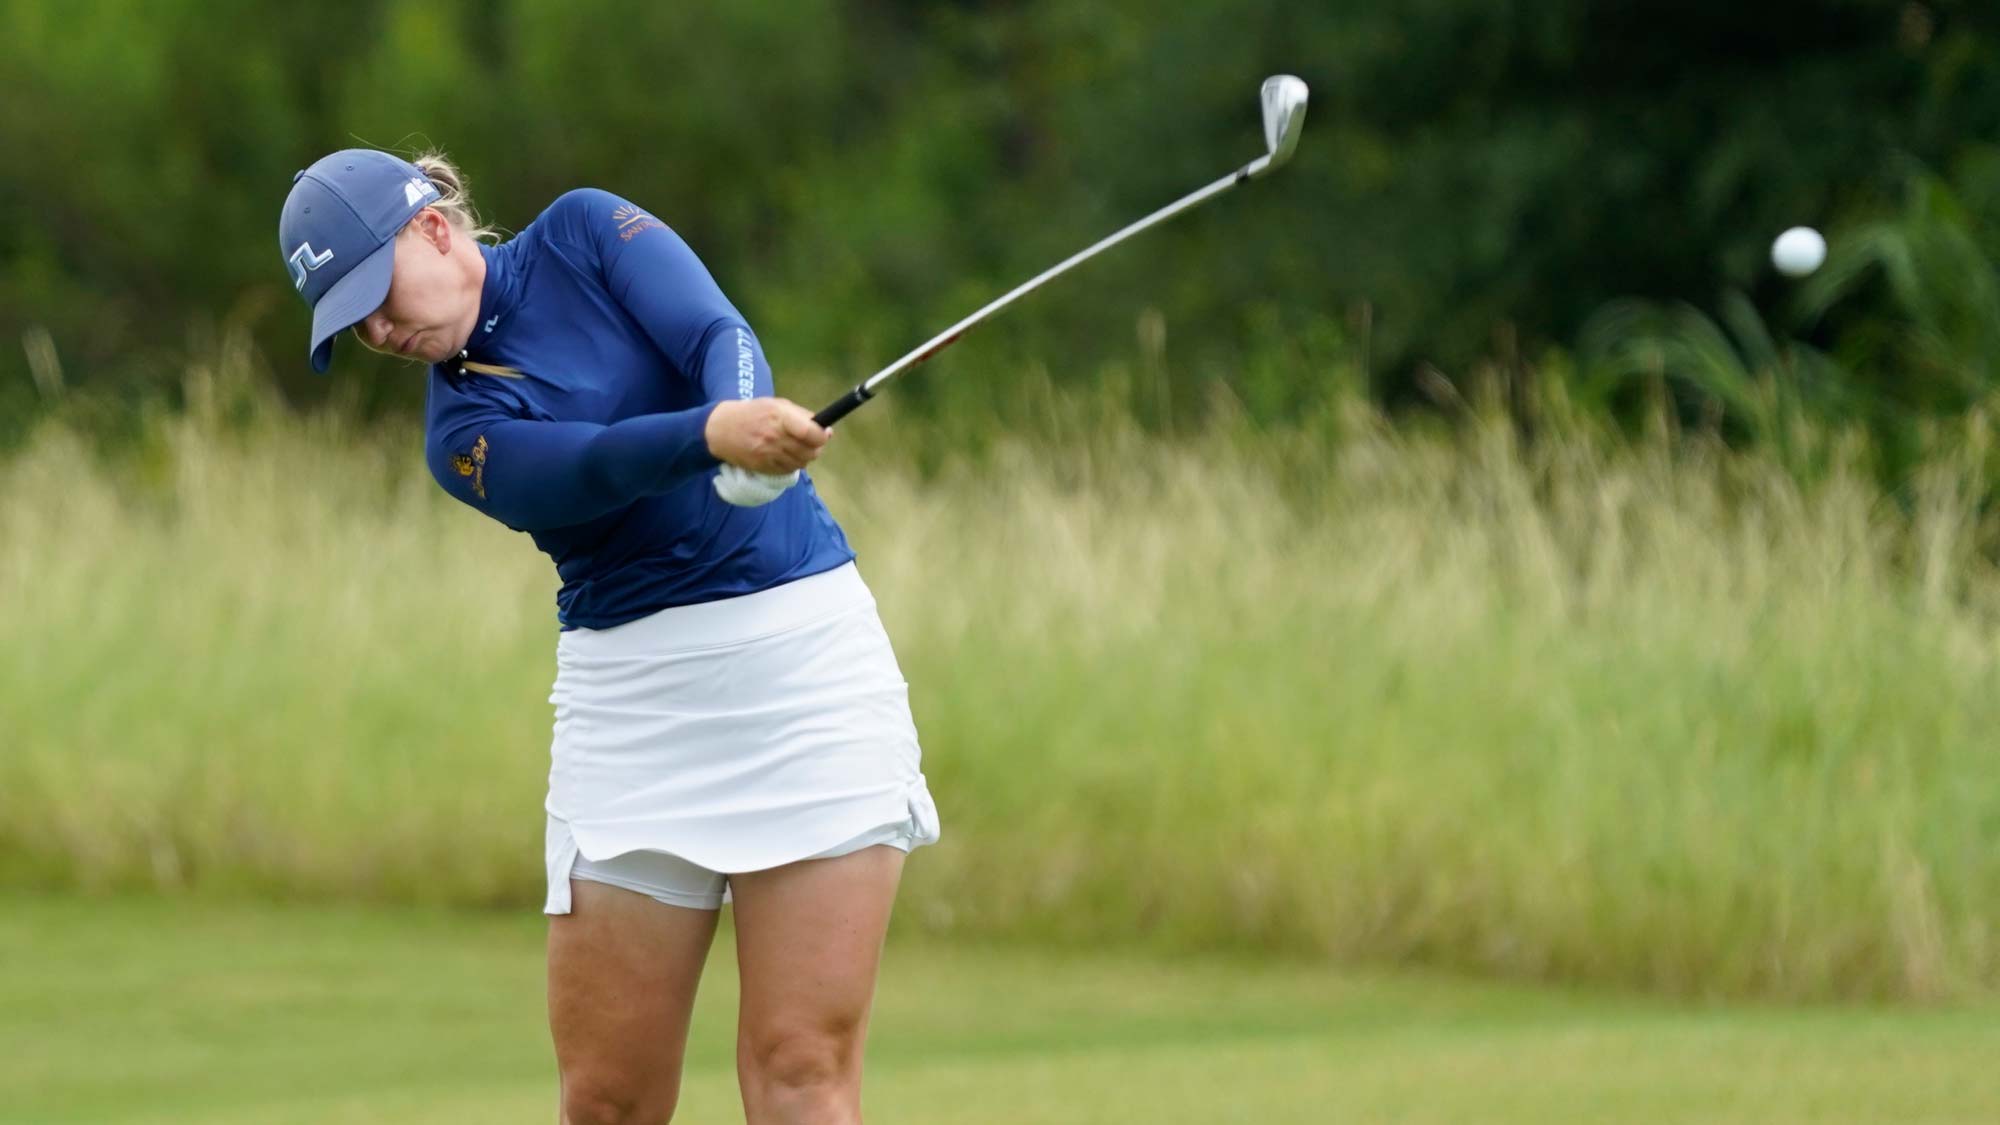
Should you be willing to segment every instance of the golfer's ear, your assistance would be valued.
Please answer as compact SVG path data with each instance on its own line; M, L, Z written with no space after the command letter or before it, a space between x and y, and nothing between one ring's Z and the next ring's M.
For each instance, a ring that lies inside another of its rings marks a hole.
M450 252L452 231L450 221L441 213L431 208L424 208L415 218L419 232L439 253L444 254Z

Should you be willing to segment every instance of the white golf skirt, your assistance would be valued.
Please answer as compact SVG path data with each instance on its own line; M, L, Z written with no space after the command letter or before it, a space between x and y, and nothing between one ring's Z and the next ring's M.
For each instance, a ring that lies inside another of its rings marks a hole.
M766 869L828 853L849 841L880 832L921 847L940 838L938 816L920 767L920 750L902 675L868 589L853 563L750 595L667 609L611 629L565 631L558 644L546 844L547 914L570 911L570 873L579 855L595 863L632 852L657 851L725 875Z

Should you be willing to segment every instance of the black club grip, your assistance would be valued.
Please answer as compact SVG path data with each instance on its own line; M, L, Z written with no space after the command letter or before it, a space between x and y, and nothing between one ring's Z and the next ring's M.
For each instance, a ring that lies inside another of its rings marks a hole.
M815 422L822 427L830 427L874 396L863 387L858 385L814 416Z

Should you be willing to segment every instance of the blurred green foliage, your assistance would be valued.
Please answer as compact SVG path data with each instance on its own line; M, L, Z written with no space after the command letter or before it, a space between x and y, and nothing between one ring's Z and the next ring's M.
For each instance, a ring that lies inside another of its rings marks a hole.
M1183 4L741 0L725 5L658 5L631 0L298 4L263 0L9 0L0 21L0 438L62 388L91 387L116 400L171 396L198 341L247 325L276 378L296 401L328 393L303 365L305 322L276 251L275 220L293 171L338 146L445 147L464 165L487 217L516 230L564 188L595 183L639 200L690 238L767 341L779 369L865 374L1012 283L1257 153L1256 81L1278 70L1301 74L1315 91L1307 139L1293 169L1088 267L939 362L998 373L1038 365L1060 384L1127 362L1167 417L1221 379L1257 414L1280 414L1318 396L1309 372L1352 360L1388 400L1410 395L1425 367L1452 372L1566 343L1605 302L1624 296L1704 302L1725 289L1783 315L1869 393L1920 408L1986 388L2000 321L1993 298L1926 280L1932 253L1988 275L2000 187L1974 143L2000 133L2000 35L1975 0L1781 2L1602 0L1189 0ZM1800 308L1763 265L1769 237L1798 221L1869 231ZM417 382L351 350L336 385L368 407L411 404ZM1899 245L1870 224L1909 218L1919 208L1938 246Z

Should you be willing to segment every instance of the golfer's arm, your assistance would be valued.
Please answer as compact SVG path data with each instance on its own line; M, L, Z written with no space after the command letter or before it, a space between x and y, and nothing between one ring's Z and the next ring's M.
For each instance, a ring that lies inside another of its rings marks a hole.
M604 213L590 222L608 290L674 366L700 385L703 398L709 402L772 396L775 392L771 369L759 340L692 249L678 234L613 194L590 190L583 194L589 210ZM611 220L615 214L640 215L620 228Z
M436 448L430 457L433 474L452 495L516 530L533 531L582 524L651 495L672 490L720 463L708 450L704 431L714 403L689 410L633 417L607 426L580 422L503 420L465 431L461 441Z

